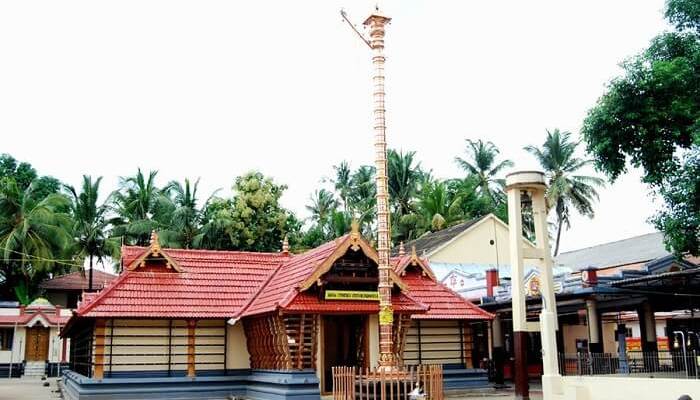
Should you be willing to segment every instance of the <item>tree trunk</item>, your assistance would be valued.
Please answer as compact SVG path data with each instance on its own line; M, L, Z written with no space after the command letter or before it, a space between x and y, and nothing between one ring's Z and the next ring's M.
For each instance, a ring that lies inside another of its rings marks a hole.
M557 235L556 240L554 253L554 257L558 256L560 241L562 228L563 224L563 219L559 216L558 215L558 220Z
M90 262L89 279L89 284L88 291L91 292L93 291L93 257L91 254L89 257Z

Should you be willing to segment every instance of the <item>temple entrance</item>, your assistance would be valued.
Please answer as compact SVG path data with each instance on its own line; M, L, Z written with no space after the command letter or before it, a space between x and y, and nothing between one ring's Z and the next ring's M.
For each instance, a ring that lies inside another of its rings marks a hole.
M42 327L33 327L31 328L27 328L26 332L27 332L25 357L27 361L45 361L48 359L49 339L49 329Z
M340 316L323 316L323 348L320 350L323 352L324 384L324 392L332 392L332 367L341 366L347 366L366 367L369 365L368 326L368 318L364 315L344 315Z

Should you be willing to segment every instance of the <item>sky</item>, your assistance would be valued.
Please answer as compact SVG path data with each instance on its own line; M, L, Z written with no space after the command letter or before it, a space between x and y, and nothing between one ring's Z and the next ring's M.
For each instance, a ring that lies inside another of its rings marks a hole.
M289 186L282 204L304 218L310 195L333 173L332 166L346 159L355 167L373 162L371 67L370 51L342 20L338 12L343 7L359 27L376 3L363 0L285 1L86 1L0 1L0 151L33 164L41 174L49 174L77 186L83 173L103 177L105 192L116 187L120 176L133 175L137 168L158 170L159 183L201 177L200 197L205 198L217 188L227 196L235 177L255 168ZM524 145L543 143L546 129L560 128L577 135L587 112L604 92L606 83L622 72L618 63L644 49L652 37L668 27L663 20L663 0L428 1L398 0L379 3L385 14L393 18L386 37L388 143L391 148L416 151L421 164L439 178L463 176L453 157L463 156L465 138L490 140L520 169L538 168L534 159L522 149ZM566 251L654 231L647 220L659 206L639 180L640 172L634 170L601 191L595 219L574 216L571 229L562 235L562 250Z

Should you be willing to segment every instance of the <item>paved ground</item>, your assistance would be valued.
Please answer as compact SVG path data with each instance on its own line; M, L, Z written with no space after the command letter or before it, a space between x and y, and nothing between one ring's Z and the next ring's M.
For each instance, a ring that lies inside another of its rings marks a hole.
M57 378L50 378L45 381L43 381L38 378L14 378L12 379L0 379L0 400L45 400L60 399L57 384ZM50 387L43 386L43 383L49 381Z

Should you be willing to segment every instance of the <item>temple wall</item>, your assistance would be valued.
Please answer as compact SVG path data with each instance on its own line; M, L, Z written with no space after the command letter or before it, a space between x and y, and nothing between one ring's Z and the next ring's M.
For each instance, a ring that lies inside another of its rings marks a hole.
M187 370L188 355L188 329L186 320L173 320L171 329L169 320L127 319L107 320L105 331L104 371L106 375L112 372L155 371L170 371L182 373ZM224 370L224 346L225 320L199 320L195 329L195 356L196 370Z
M405 365L432 364L459 364L463 361L468 364L471 358L471 354L465 354L471 351L471 342L462 341L460 335L459 321L447 320L423 320L414 322L408 332L404 353ZM462 335L468 336L466 325L462 329Z
M246 369L250 368L250 355L247 348L245 335L242 322L238 321L234 326L227 325L227 369Z

